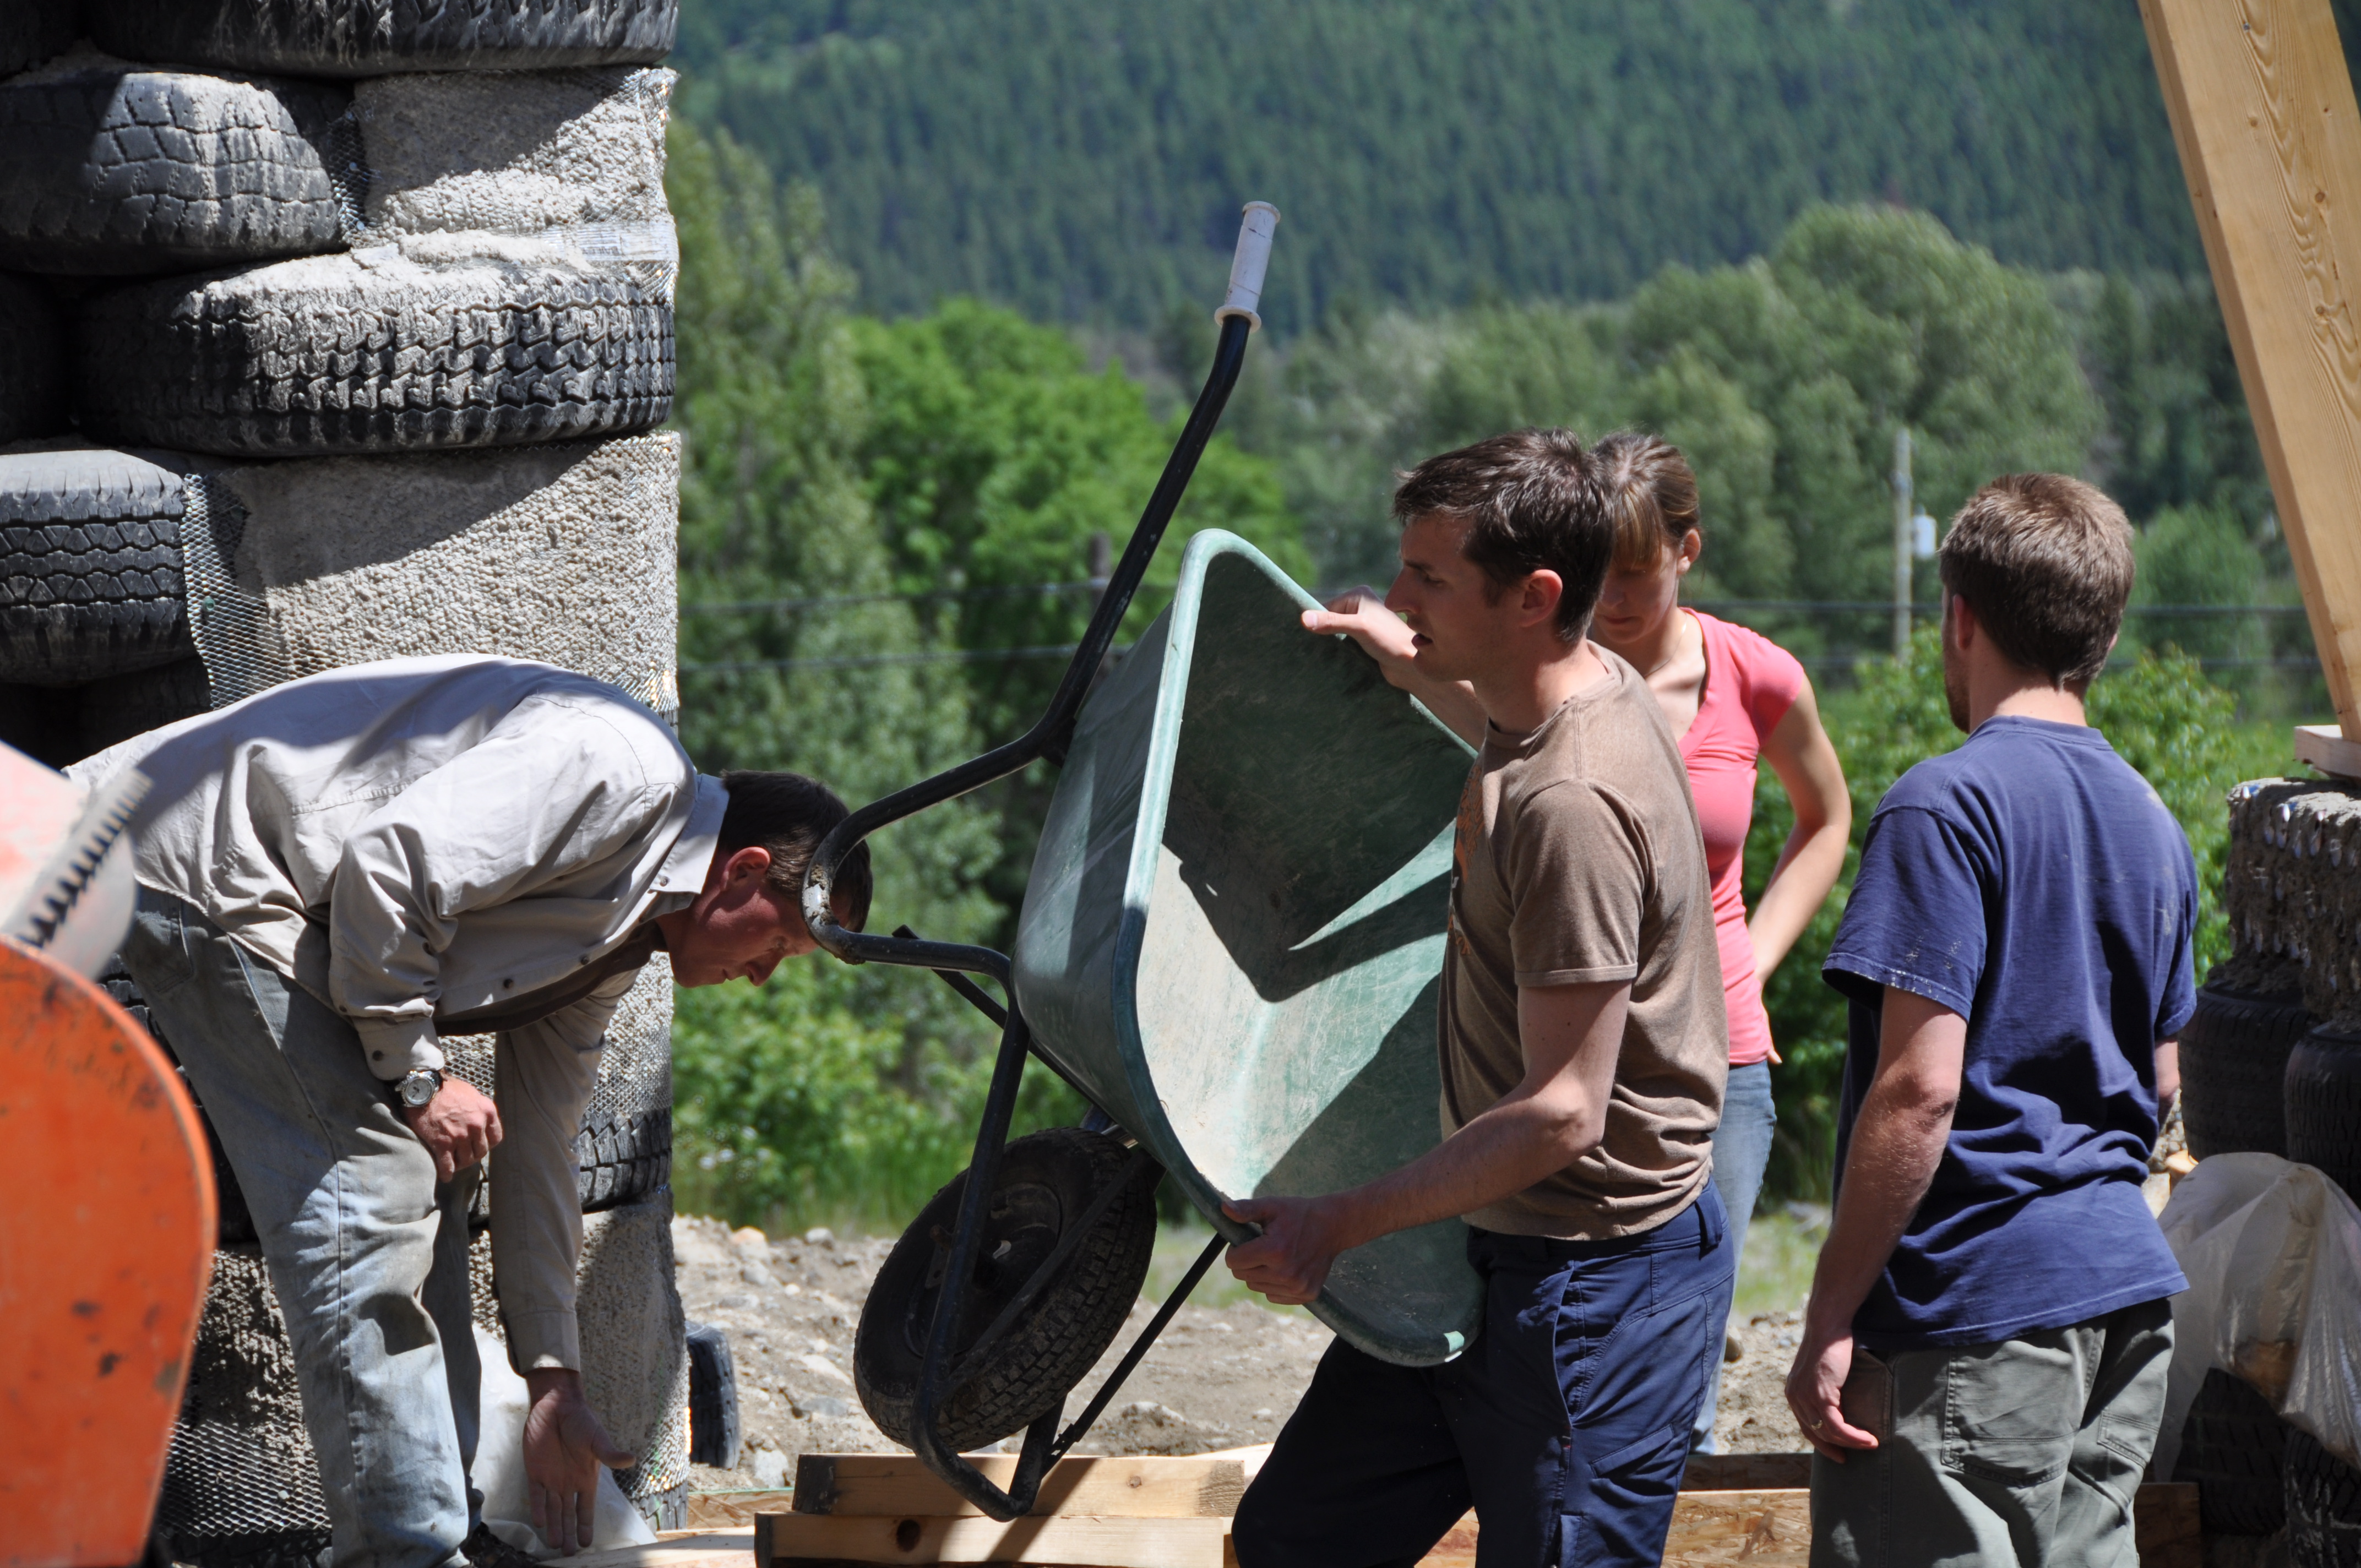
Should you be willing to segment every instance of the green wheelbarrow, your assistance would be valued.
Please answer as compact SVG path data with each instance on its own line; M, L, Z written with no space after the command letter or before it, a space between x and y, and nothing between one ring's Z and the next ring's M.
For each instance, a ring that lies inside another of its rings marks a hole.
M1441 1132L1434 1029L1455 814L1469 751L1342 641L1306 635L1298 616L1315 602L1241 539L1209 532L1191 542L1172 605L1093 690L1115 633L1235 383L1253 325L1276 212L1249 205L1213 367L1045 716L1021 739L853 812L814 852L802 908L818 941L841 959L934 969L1003 1029L971 1164L906 1232L873 1288L855 1344L855 1376L871 1414L961 1495L996 1519L1029 1512L1048 1468L1087 1431L1227 1243L1254 1234L1220 1213L1227 1197L1330 1191L1383 1174L1433 1146ZM829 888L846 855L870 832L1046 758L1062 766L1010 957L986 948L849 931L834 921ZM1385 1238L1340 1256L1314 1312L1354 1344L1397 1364L1431 1365L1454 1355L1474 1333L1481 1295L1455 1220ZM1218 1233L1079 1416L1060 1431L1065 1397L1113 1340L1145 1276L1160 1175L1169 1175ZM1018 1084L1028 1058L1056 1070L1095 1108L1086 1125L1009 1141ZM957 1452L1023 1429L1027 1434L1005 1491ZM968 977L997 981L1005 1008Z

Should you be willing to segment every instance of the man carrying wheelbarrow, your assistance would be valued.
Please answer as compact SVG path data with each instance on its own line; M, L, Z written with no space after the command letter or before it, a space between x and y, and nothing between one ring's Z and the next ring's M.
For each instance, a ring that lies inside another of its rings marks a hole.
M1568 432L1523 430L1429 459L1406 477L1395 496L1402 566L1389 595L1362 590L1303 618L1311 631L1350 634L1399 685L1481 747L1459 809L1439 1018L1444 1141L1419 1160L1364 1186L1319 1198L1239 1200L1226 1211L1263 1234L1231 1249L1232 1271L1277 1303L1312 1302L1338 1253L1396 1231L1462 1215L1486 1296L1483 1329L1466 1353L1439 1367L1398 1367L1335 1341L1239 1511L1234 1535L1241 1568L1368 1568L1416 1563L1471 1506L1478 1515L1483 1567L1657 1563L1731 1299L1736 1266L1709 1173L1728 1059L1722 983L1703 844L1677 745L1641 673L1584 635L1615 547L1604 493L1586 451Z

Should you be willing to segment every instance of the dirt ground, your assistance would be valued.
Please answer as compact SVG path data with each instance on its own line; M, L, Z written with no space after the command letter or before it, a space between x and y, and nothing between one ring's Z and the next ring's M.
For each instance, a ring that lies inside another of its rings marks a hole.
M724 1328L731 1343L745 1442L740 1467L732 1472L695 1466L691 1485L699 1493L776 1487L792 1478L796 1456L806 1452L891 1452L896 1447L862 1413L851 1379L851 1345L869 1285L893 1243L886 1238L839 1239L823 1230L778 1240L714 1220L683 1217L673 1225L679 1291L689 1319ZM1315 1321L1248 1302L1217 1309L1184 1307L1077 1453L1184 1454L1269 1442L1297 1403L1332 1335ZM1801 1447L1781 1393L1801 1313L1759 1312L1730 1323L1739 1359L1726 1362L1717 1434L1725 1452L1792 1452ZM1155 1309L1143 1300L1109 1354L1068 1403L1078 1411Z

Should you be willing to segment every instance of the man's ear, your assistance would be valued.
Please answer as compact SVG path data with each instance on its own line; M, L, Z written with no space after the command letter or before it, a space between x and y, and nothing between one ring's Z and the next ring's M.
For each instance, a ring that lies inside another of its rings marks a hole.
M1561 575L1543 567L1527 574L1521 589L1520 606L1521 619L1527 624L1554 620L1565 590Z
M1963 654L1969 651L1981 630L1971 608L1962 597L1955 594L1947 597L1948 621L1950 629L1946 634Z
M725 863L722 879L724 885L735 889L759 883L766 875L771 866L773 858L769 850L760 846L749 846L733 852Z

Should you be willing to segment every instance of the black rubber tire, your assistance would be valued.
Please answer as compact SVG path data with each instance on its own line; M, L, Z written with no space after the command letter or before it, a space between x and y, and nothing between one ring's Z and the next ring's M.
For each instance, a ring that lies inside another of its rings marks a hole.
M0 741L49 766L61 770L85 755L79 742L79 698L76 690L9 683L0 685Z
M45 292L16 278L0 276L0 444L57 433L67 427L63 318L56 302Z
M642 432L669 417L675 384L672 307L619 271L482 262L379 273L345 256L288 261L247 271L118 288L82 302L71 373L78 417L93 438L238 456L370 454L598 439Z
M11 150L0 171L0 267L77 276L176 272L343 248L330 132L349 104L344 90L324 84L133 70L117 66L58 72L0 83L0 143Z
M968 1379L950 1391L938 1423L939 1435L955 1452L981 1447L1021 1431L1057 1407L1113 1342L1147 1277L1157 1225L1154 1194L1161 1170L1151 1165L1115 1202L1071 1259ZM953 1354L962 1355L1064 1234L1123 1168L1129 1151L1113 1137L1071 1127L1046 1130L1012 1142L1005 1152L961 1333ZM933 1197L895 1244L873 1284L856 1333L852 1370L862 1405L883 1432L909 1447L913 1409L943 1267L966 1179L964 1171Z
M2199 990L2195 1013L2180 1033L2179 1048L2182 1113L2191 1154L2199 1159L2234 1151L2286 1155L2282 1085L2290 1053L2312 1025L2298 994L2253 994L2208 985Z
M10 0L0 7L0 77L10 76L37 65L69 48L76 36L79 0Z
M669 1106L635 1112L601 1114L588 1112L575 1144L581 1206L584 1213L598 1212L640 1201L668 1184L672 1149L672 1114Z
M723 1469L735 1468L740 1456L741 1442L740 1410L733 1359L726 1332L719 1328L692 1321L686 1326L689 1372L690 1462Z
M2326 1451L2307 1432L2290 1427L2284 1458L2287 1563L2290 1568L2361 1568L2361 1473Z
M2284 1080L2287 1159L2321 1169L2350 1195L2361 1193L2361 1037L2330 1030L2324 1025L2307 1033L2289 1057Z
M2285 1522L2283 1453L2289 1429L2264 1398L2241 1380L2217 1367L2208 1371L2189 1410L2172 1481L2197 1484L2204 1529L2212 1534L2260 1536L2275 1533Z
M78 689L77 735L81 756L90 756L119 742L212 709L210 676L202 659L192 656L158 668L97 680Z
M101 449L0 455L0 679L62 686L159 667L196 654L185 611L180 527L184 508L182 475L129 454Z
M670 52L677 27L677 0L85 0L90 34L102 49L133 59L324 77L363 77L406 71L461 70L539 70L613 63L653 63Z

